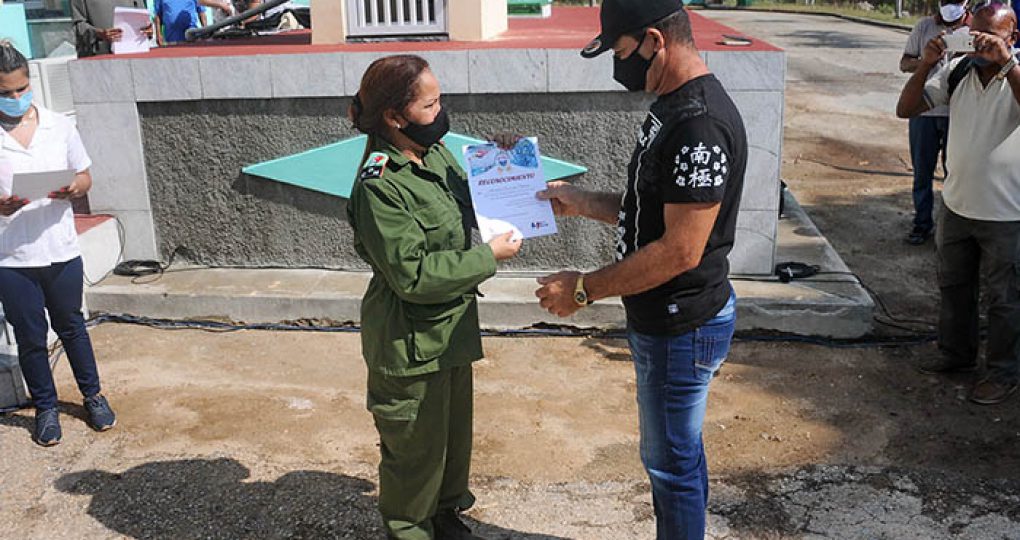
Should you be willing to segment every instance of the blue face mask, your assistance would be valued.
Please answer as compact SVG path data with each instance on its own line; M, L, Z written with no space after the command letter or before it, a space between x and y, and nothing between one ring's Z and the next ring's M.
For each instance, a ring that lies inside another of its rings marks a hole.
M989 65L993 62L985 58L977 56L973 56L972 61L976 67L984 67Z
M21 118L28 111L31 106L33 98L33 92L30 90L18 98L14 98L0 97L0 113L10 118Z

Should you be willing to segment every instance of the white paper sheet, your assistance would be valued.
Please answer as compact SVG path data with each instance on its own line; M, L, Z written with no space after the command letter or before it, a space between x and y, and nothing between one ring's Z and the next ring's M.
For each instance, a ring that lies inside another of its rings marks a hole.
M75 173L72 169L30 173L15 173L13 177L11 194L32 201L41 200L48 197L50 193L70 185L73 181Z
M463 151L468 170L469 185L478 226L483 241L487 242L493 237L513 230L515 239L535 237L556 234L557 228L551 202L538 199L536 193L546 188L546 183L541 164L537 138L523 138L511 150L502 150L494 143L463 146Z
M150 24L150 16L147 9L139 8L115 7L114 12L114 27L121 29L123 33L120 40L112 43L112 53L117 54L144 53L150 50L149 38L142 30Z

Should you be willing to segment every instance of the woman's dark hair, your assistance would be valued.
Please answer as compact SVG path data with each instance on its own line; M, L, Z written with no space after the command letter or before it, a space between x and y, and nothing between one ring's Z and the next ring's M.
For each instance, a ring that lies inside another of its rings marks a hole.
M19 51L18 51L10 40L0 40L0 73L7 74L15 71L21 69L27 73L28 69L28 62L25 56Z
M417 96L420 76L430 66L423 58L413 55L394 55L375 60L363 75L358 93L355 95L349 110L349 117L357 130L372 137L380 137L386 132L384 114L387 110L404 111Z

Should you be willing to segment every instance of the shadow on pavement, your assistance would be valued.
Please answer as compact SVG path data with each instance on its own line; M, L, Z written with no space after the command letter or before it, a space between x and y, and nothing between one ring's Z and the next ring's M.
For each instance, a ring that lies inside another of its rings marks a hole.
M62 492L92 496L87 513L112 531L133 538L156 539L194 539L287 538L298 539L343 538L366 540L384 538L376 509L376 497L368 495L375 487L366 480L341 474L318 471L293 471L271 482L249 481L250 471L238 461L230 458L194 459L147 463L120 473L91 470L69 474L57 479L56 486ZM479 523L476 530L494 539L559 540L549 536L525 534Z
M869 49L881 47L884 42L854 33L833 31L815 30L799 30L778 35L793 40L795 45L799 47L820 47L844 49Z

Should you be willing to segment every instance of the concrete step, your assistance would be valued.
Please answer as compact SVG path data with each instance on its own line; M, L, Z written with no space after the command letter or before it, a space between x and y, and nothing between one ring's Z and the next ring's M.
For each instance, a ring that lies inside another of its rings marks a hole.
M94 314L104 312L173 319L211 318L257 323L306 320L358 323L360 302L370 276L366 273L305 269L241 269L172 267L160 277L127 278L113 275L87 290L87 303ZM804 280L786 284L766 276L733 276L738 298L738 328L744 330L770 330L842 338L860 337L871 330L873 302L852 276L821 276L826 282ZM602 300L564 320L542 311L535 298L536 276L501 274L481 286L480 317L484 329L522 329L541 323L614 329L625 327L625 312L619 299ZM826 271L847 272L847 267L792 197L787 198L787 218L781 220L777 260L816 264Z

